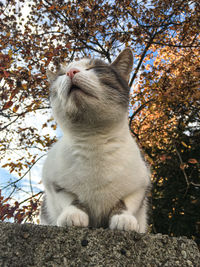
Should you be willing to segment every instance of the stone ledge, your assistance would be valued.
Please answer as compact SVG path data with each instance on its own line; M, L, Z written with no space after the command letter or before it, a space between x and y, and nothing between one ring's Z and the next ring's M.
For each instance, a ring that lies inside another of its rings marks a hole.
M138 234L134 232L116 231L100 229L74 228L76 227L65 228L50 226L44 226L28 224L22 224L0 223L0 266L5 267L44 267L49 266L53 267L70 266L100 266L119 267L123 266L130 267L139 267L178 266L193 266L195 267L200 266L200 254L195 242L184 237L174 238L162 234L152 235Z

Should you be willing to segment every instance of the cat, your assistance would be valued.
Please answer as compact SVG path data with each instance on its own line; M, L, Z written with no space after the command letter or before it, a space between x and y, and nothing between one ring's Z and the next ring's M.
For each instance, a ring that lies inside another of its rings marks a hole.
M128 82L133 64L133 55L130 48L126 48L118 56L112 64L108 64L100 59L84 59L73 62L68 65L62 65L56 73L47 70L47 74L50 85L50 100L54 117L63 132L63 136L50 150L44 164L42 181L45 189L45 193L40 216L41 224L64 226L91 227L100 227L123 230L132 230L142 233L147 230L147 207L146 192L150 185L149 170L144 161L137 145L129 131L128 122L129 89Z

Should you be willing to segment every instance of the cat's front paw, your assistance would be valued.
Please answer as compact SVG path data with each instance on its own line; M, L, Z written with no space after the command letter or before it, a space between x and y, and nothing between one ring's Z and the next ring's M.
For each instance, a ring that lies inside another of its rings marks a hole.
M139 225L135 216L127 214L118 214L120 215L115 215L111 217L110 225L109 227L110 229L114 229L130 231L134 231L139 232Z
M61 213L57 220L57 226L71 226L84 227L88 227L89 223L89 218L87 214L83 211L78 209L69 208L67 209Z

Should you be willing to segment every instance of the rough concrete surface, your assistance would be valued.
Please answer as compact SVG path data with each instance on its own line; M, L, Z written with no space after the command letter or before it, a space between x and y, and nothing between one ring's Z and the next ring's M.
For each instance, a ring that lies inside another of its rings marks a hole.
M172 238L168 236L159 234L155 235L138 234L134 232L128 232L112 230L79 228L72 227L68 228L64 228L51 226L43 226L28 224L22 224L0 223L0 267L31 267L35 266L39 267L76 266L103 266L116 267L125 266L130 267L134 266L141 267L146 266L150 267L165 266L191 266L200 267L200 254L195 242L184 237L176 238Z

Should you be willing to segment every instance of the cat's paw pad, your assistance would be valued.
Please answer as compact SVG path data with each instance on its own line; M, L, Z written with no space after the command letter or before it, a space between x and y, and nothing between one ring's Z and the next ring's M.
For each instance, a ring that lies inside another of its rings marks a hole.
M136 218L132 215L126 214L121 214L119 215L114 215L111 219L109 228L112 229L124 230L129 231L134 231L139 232L139 225Z
M57 226L72 226L83 227L87 227L89 223L89 218L87 214L84 211L80 210L67 210L64 212L58 217L57 222Z

